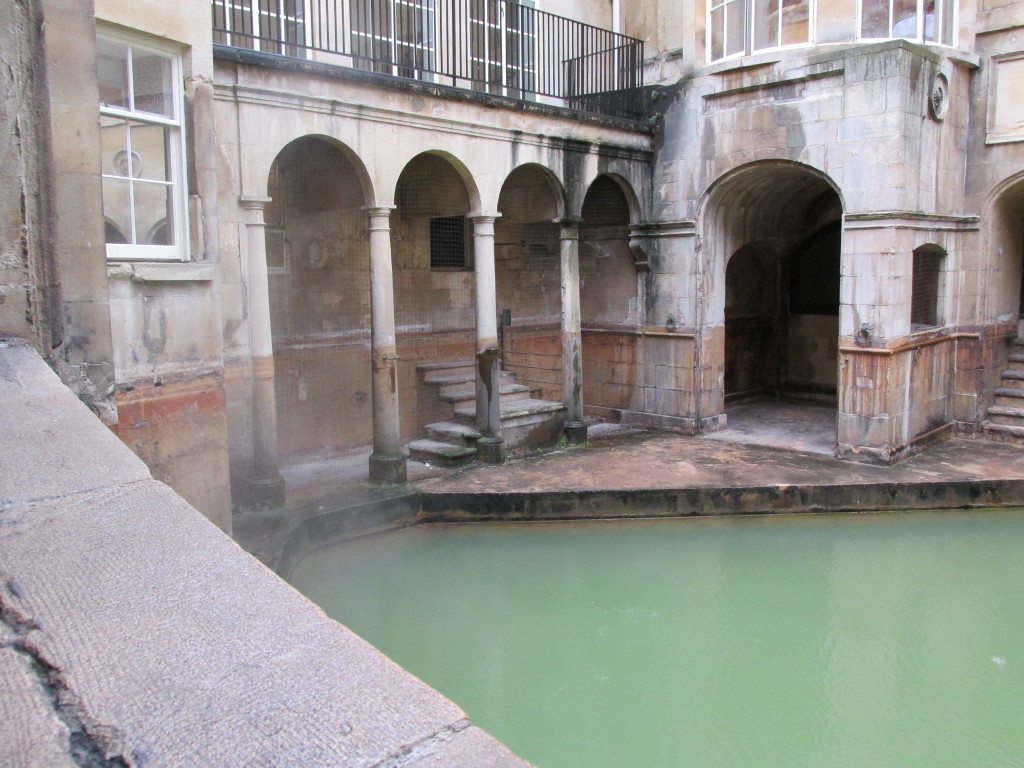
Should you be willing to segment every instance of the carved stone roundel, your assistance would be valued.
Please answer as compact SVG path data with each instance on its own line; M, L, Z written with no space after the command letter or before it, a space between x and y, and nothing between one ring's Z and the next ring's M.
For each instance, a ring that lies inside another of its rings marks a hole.
M944 74L937 73L932 77L929 95L929 109L932 117L936 120L941 121L947 114L949 107L949 87L948 80Z

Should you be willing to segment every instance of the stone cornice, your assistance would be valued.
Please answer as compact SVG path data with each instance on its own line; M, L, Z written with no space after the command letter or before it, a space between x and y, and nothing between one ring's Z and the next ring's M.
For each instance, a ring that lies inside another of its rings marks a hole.
M936 230L947 231L976 231L980 229L980 217L976 215L957 215L929 213L918 211L878 211L874 212L851 213L844 216L844 230L901 229L932 231Z

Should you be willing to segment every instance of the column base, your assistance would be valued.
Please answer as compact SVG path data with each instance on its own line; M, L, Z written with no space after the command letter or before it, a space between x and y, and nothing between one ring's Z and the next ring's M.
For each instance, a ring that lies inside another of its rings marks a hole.
M278 474L247 478L247 490L248 500L251 505L275 507L283 506L286 498L286 487L284 478Z
M587 440L587 426L585 422L567 422L564 427L564 434L569 444L578 445L585 443Z
M369 458L369 481L376 484L401 484L407 481L407 461L405 455L386 455L373 452Z
M476 441L477 453L476 457L478 462L489 464L503 464L507 456L506 446L503 438L499 437L481 437Z

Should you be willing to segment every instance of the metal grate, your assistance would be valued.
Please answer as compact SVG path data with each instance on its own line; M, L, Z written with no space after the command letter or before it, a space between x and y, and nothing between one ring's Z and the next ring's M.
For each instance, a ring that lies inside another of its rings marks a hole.
M925 246L914 251L913 255L912 278L911 323L912 329L932 327L939 325L938 304L941 270L945 254L940 248Z
M470 209L470 200L463 180L448 161L440 157L428 154L415 157L402 172L396 190L397 209L392 218L392 251L396 298L396 321L400 329L408 332L471 331L475 326L471 239L467 237L466 215Z
M431 217L429 226L430 248L430 269L444 269L463 270L468 268L466 256L466 220L464 216Z

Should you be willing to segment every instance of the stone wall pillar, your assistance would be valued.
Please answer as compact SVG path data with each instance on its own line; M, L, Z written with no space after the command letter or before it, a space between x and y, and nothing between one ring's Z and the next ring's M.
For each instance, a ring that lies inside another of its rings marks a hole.
M250 502L275 505L283 504L285 499L285 484L278 467L275 378L266 251L264 208L271 200L265 197L241 197L240 202L246 217L248 268L248 313L252 379L253 467L249 482Z
M474 261L476 296L476 416L477 428L481 435L477 443L477 460L487 463L502 463L506 456L504 441L501 433L500 410L500 361L501 353L497 336L497 308L494 252L495 220L501 214L469 214L474 226Z
M371 336L373 448L369 461L369 478L373 483L403 483L407 478L406 458L402 450L400 423L393 281L390 228L389 218L394 206L365 206L369 225L371 304Z
M565 434L570 443L581 443L586 440L587 428L584 419L582 390L583 386L581 320L579 280L579 238L580 220L567 218L558 221L560 229L561 325L563 385L563 396L567 411Z

